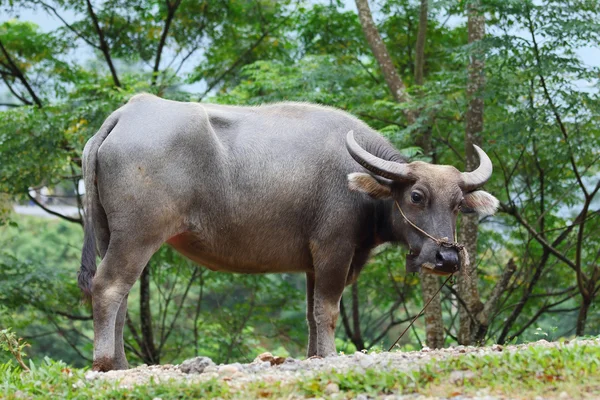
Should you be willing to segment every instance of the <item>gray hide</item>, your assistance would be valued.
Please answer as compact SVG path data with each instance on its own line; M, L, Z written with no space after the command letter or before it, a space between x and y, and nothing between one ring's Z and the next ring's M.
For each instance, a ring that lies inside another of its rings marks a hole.
M457 209L468 195L461 188L461 173L452 167L421 163L401 164L411 168L410 176L396 180L375 176L356 162L346 149L347 132L368 153L398 165L405 162L398 152L381 136L356 118L336 109L301 103L284 103L258 107L241 107L168 101L146 94L136 96L109 117L100 130L86 145L83 164L86 187L86 226L79 285L92 296L94 320L94 370L127 369L122 337L129 291L153 253L165 242L188 258L212 270L244 273L301 272L307 276L307 317L309 329L308 355L328 356L335 353L334 334L343 288L358 276L372 248L384 242L407 243L418 265L458 264L457 254L442 254L437 246L410 227L395 210L393 200L399 201L409 218L435 236L453 236ZM467 205L476 210L493 202L485 192L477 191L479 197ZM414 189L426 197L424 204L414 204ZM96 271L94 238L102 260Z

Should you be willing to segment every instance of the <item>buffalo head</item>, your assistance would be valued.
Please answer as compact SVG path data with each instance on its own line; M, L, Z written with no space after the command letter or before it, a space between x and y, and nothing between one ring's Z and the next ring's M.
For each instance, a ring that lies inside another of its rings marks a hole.
M479 156L480 166L472 172L461 172L452 166L430 164L425 162L399 163L380 158L363 149L355 140L352 130L346 137L346 146L351 156L361 165L373 174L361 173L353 173L348 176L350 189L366 193L373 198L393 200L391 227L395 237L407 243L410 251L407 257L407 270L414 271L423 266L427 272L441 275L445 275L458 271L460 264L459 254L455 248L442 246L424 234L421 230L438 239L453 241L454 237L458 212L492 215L498 207L498 200L489 193L476 189L482 186L492 175L492 162L481 148L474 146Z

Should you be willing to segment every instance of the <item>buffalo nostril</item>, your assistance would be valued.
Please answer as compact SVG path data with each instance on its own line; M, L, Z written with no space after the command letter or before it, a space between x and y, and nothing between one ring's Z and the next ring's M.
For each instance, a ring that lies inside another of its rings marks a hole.
M451 249L441 248L436 254L436 267L440 270L448 272L453 272L458 270L459 264L459 258L458 253L455 249Z
M443 265L444 261L444 258L441 252L439 250L436 254L436 265L440 266Z

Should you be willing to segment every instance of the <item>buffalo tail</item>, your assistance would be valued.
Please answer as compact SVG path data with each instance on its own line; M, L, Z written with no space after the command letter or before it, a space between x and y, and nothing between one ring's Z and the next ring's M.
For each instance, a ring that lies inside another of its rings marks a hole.
M78 285L82 291L85 299L89 301L92 295L92 282L96 272L96 259L97 253L96 238L94 226L94 208L103 206L100 203L96 182L96 170L98 149L116 125L118 121L118 116L114 112L103 124L100 129L88 142L85 147L83 152L82 169L85 187L84 233L84 240L83 244L80 269L78 275Z

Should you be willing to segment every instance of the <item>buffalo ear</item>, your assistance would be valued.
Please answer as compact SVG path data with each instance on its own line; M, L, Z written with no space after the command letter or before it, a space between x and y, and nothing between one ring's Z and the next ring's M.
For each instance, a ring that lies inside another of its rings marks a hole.
M497 211L500 202L492 195L484 191L479 190L477 191L471 192L464 195L462 204L461 205L461 211L464 213L477 213L481 217L492 215Z
M352 173L348 175L348 186L350 190L366 193L371 197L377 199L382 199L391 197L391 190L388 184L380 181L371 175L366 173Z

